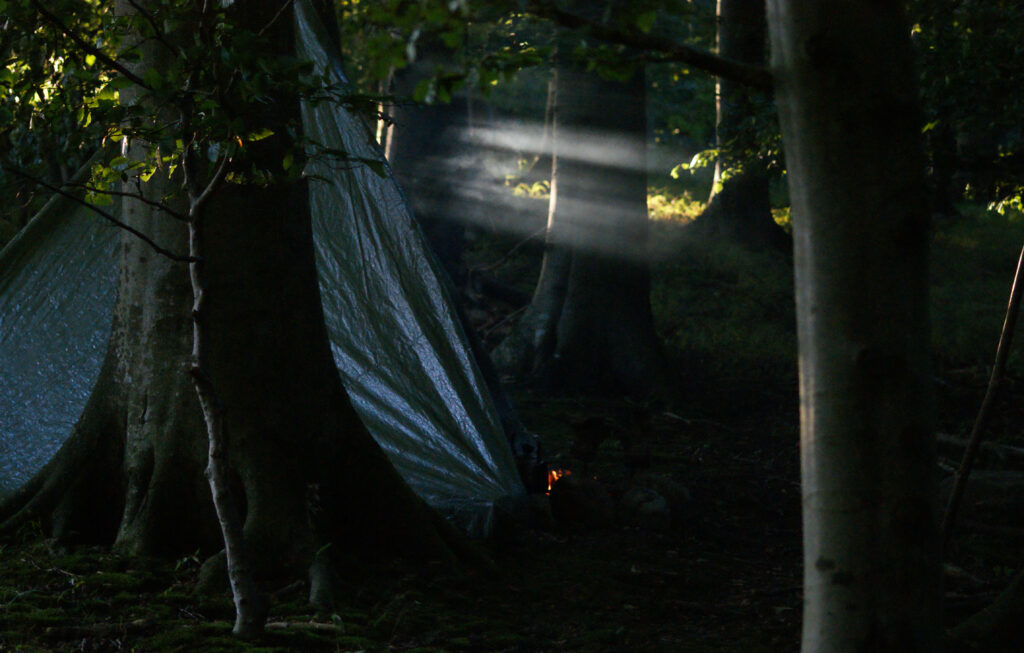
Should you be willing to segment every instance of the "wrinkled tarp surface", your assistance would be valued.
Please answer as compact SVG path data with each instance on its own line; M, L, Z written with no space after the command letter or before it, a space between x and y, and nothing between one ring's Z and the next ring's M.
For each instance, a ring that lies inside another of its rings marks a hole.
M393 178L371 130L360 117L329 102L303 105L304 135L314 143L309 166L310 194L322 298L334 355L345 384L366 425L413 488L431 504L450 514L456 510L472 513L471 502L489 503L501 497L524 494L510 449L488 391L473 358L434 261L403 194ZM345 82L340 66L323 44L330 42L309 2L296 2L299 56L313 61L318 72L328 74L336 85ZM321 155L324 149L347 153L345 158Z
M494 500L524 492L496 412L439 276L405 199L363 120L333 102L302 108L306 137L328 149L349 153L347 158L312 156L310 164L310 196L322 299L334 356L348 392L367 427L412 488L429 503L472 532L484 533ZM114 298L116 262L113 252L119 234L88 208L65 203L41 223L32 225L0 255L0 495L27 481L54 454L81 413L105 352ZM343 84L341 71L326 49L322 27L308 3L297 2L296 11L300 54ZM365 161L379 162L376 173Z
M111 226L65 198L55 197L26 229L4 249L0 259L0 497L13 491L46 463L69 435L72 426L83 410L104 355L114 306L116 269L114 251L117 235Z

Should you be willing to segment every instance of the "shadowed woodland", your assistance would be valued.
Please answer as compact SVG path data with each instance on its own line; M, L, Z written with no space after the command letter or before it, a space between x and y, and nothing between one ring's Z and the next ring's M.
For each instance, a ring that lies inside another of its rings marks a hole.
M663 2L316 0L211 4L141 1L0 0L0 525L0 651L1021 651L1024 521L1021 356L1015 345L1024 231L1019 31L1024 11L1011 2L958 0L901 3L705 0Z

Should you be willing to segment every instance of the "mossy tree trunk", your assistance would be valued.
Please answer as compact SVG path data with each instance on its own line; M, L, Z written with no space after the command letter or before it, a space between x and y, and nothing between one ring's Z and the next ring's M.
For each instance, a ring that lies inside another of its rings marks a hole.
M769 4L773 64L792 203L800 369L802 478L804 535L804 613L802 650L807 653L829 651L939 651L940 555L928 329L928 264L929 218L920 135L920 110L908 28L900 5L858 1L772 0Z

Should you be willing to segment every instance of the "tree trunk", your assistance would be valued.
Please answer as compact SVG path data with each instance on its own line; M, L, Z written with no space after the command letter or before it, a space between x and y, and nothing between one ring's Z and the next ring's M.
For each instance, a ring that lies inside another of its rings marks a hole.
M545 250L538 279L531 299L511 332L492 354L495 365L516 378L544 385L547 381L548 368L555 349L557 327L564 305L572 259L572 252L568 245L568 234L563 221L556 220L559 194L559 159L557 150L560 140L559 132L558 83L560 66L552 70L548 98L551 114L551 159L549 204L545 240Z
M573 256L565 302L559 322L552 372L556 385L594 393L615 393L641 398L656 390L663 379L664 361L650 306L650 283L647 259L646 78L642 67L626 82L607 81L592 73L570 70L560 76L558 97L561 109L559 183L556 219L569 225L568 237Z
M375 559L394 554L417 560L453 561L461 539L407 487L361 423L344 391L331 353L321 307L305 183L244 185L229 183L210 196L202 229L207 300L205 319L209 376L223 408L228 483L241 504L246 548L258 579L310 572L317 588L330 581L315 553L330 543L332 553ZM204 473L207 463L207 435L190 374L193 339L191 311L192 293L187 266L154 253L150 247L127 233L122 238L118 292L107 355L89 401L69 440L36 477L0 506L0 519L8 529L36 519L58 540L106 543L127 554L175 556L201 550L211 554L223 548ZM125 199L121 212L126 223L151 236L162 247L183 254L188 251L187 227L144 201ZM275 137L263 140L249 157L281 157ZM147 186L150 199L161 198L168 182L157 177Z
M756 248L767 247L788 254L792 251L792 239L774 222L769 205L769 182L764 162L754 155L738 162L725 151L730 147L757 147L752 138L750 123L757 118L759 103L763 103L762 93L744 84L719 77L716 87L716 145L720 153L715 165L714 179L708 205L695 226L712 236L728 238ZM764 3L747 0L717 0L717 47L719 55L740 62L761 65L765 58L766 23ZM741 140L737 143L731 142L736 138Z
M508 370L538 374L546 384L564 391L645 397L658 388L665 367L650 308L649 279L646 256L648 224L646 205L646 132L645 77L641 68L626 82L609 81L571 66L558 67L554 133L555 153L546 252L533 302L503 348L501 361Z
M938 651L940 593L938 515L928 338L928 216L915 75L907 27L899 5L862 2L821 3L807 0L772 0L769 6L776 91L787 160L794 227L800 372L805 582L803 651Z

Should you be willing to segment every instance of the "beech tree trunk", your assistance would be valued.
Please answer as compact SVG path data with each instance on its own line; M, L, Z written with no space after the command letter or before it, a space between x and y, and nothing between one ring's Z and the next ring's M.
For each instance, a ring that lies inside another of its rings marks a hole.
M315 554L329 544L332 554L378 560L391 554L415 560L455 561L462 538L407 487L360 421L348 399L333 360L322 313L305 183L246 185L226 183L208 199L201 231L204 247L206 364L223 411L228 482L241 505L246 549L257 578L279 578L309 572L314 590L330 586L326 565ZM126 554L176 556L200 550L212 555L223 547L204 470L207 465L207 434L190 373L193 341L192 292L187 267L157 253L127 232L122 238L117 300L107 354L86 408L65 445L33 479L0 506L0 521L7 530L36 519L59 541L108 543ZM187 226L142 200L124 199L122 219L167 249L182 254L188 253ZM276 136L260 141L245 163L280 164L283 143ZM161 199L167 184L180 188L180 181L157 176L146 186L149 200ZM291 19L276 23L288 32L281 39L291 39ZM280 6L262 4L272 17Z
M735 81L719 77L716 86L716 146L720 152L716 161L712 188L707 207L695 225L710 235L724 237L757 248L769 248L788 254L792 252L792 240L775 222L770 212L768 175L763 161L756 156L735 162L726 150L730 147L757 147L750 138L742 139L743 132L753 130L749 123L757 118L759 102L764 103L763 92ZM739 62L760 65L765 61L766 31L765 6L763 2L747 0L717 0L717 49L719 55ZM728 156L732 164L727 167L725 160ZM739 144L730 142L740 136Z
M650 283L646 256L648 227L647 207L645 74L641 68L626 82L610 81L568 65L560 65L557 72L554 129L554 158L546 251L537 288L523 318L496 355L496 361L511 372L537 376L543 384L565 391L645 397L657 389L663 377L664 363L650 308Z
M938 515L928 332L928 208L920 134L920 117L909 33L900 5L853 0L825 3L809 0L771 0L769 10L776 91L788 167L794 229L800 373L805 582L803 652L829 651L927 652L938 650L940 593Z

